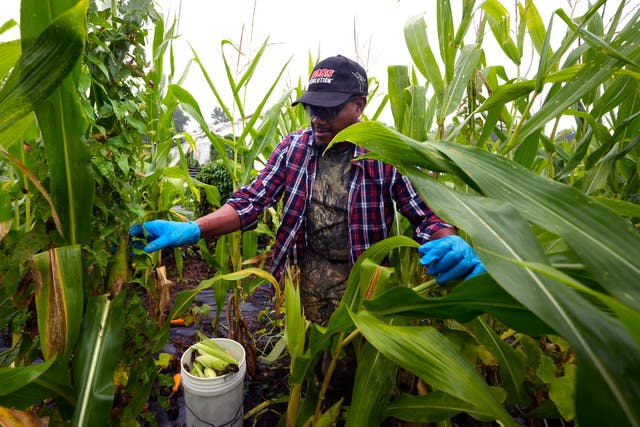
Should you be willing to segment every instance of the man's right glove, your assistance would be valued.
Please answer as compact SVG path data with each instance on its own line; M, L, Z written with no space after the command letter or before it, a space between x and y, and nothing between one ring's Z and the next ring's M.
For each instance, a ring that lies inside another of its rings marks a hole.
M419 253L422 255L421 264L426 265L430 275L436 277L437 283L444 284L452 280L461 279L468 279L476 275L487 272L484 266L471 246L463 239L459 236L455 235L451 235L435 240L429 241L418 248Z
M137 224L130 228L130 235L134 237L145 238L144 230L147 234L146 238L148 243L143 250L148 253L169 247L174 247L189 244L196 244L200 239L200 228L194 221L184 222L180 222L160 220L155 220L146 222L141 225Z

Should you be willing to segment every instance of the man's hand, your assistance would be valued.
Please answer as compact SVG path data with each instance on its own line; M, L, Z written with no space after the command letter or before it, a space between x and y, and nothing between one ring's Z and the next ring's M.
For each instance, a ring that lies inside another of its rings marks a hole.
M141 225L137 224L130 228L130 235L134 237L146 238L148 243L144 248L144 252L152 252L169 247L174 247L189 244L196 244L200 239L200 228L194 221L184 222L179 222L160 220L153 220L155 221L146 222ZM146 229L147 235L143 234Z
M430 275L436 277L437 283L444 284L450 281L463 278L467 279L487 271L471 246L463 239L456 235L451 235L435 240L429 241L418 248L419 253L422 255L420 263L426 266Z

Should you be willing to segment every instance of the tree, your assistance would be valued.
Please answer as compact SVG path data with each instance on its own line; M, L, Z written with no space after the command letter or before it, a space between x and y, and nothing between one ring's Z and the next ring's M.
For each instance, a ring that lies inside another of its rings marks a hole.
M211 116L214 125L217 124L224 123L229 121L229 119L222 109L220 107L216 106L211 114Z
M186 127L186 126L190 120L190 119L178 106L173 112L173 119L176 131L177 132L184 132Z

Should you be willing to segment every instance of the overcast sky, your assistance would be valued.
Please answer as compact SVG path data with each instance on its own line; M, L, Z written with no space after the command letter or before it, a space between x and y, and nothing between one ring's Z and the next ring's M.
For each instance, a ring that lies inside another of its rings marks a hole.
M220 40L225 39L240 43L245 51L255 51L268 37L270 45L259 67L260 73L252 82L247 101L256 103L261 99L264 91L276 77L280 68L289 58L293 57L282 82L282 87L296 86L298 78L307 76L309 53L314 59L341 54L358 61L364 66L370 77L375 76L382 84L382 92L386 92L386 75L388 65L411 64L403 33L404 26L408 19L418 14L435 14L436 0L326 0L319 2L288 0L236 0L222 3L208 0L159 0L159 4L166 16L180 16L179 32L184 35L182 42L189 41L210 71L223 70ZM193 70L185 86L188 90L200 92L204 80L199 71ZM454 16L459 20L461 0L453 0ZM211 97L197 97L206 112L212 109L207 104ZM227 90L226 77L222 76L220 80L215 80L219 90ZM189 48L178 49L185 62L189 57ZM427 20L431 30L435 30L435 17ZM437 43L434 32L430 43ZM550 4L548 0L536 2ZM233 53L230 49L224 49L229 54ZM371 105L378 106L374 99ZM502 3L514 3L510 0Z
M300 0L157 0L158 7L168 22L179 15L178 32L182 35L175 45L177 74L181 73L192 54L187 42L191 44L205 64L223 98L228 99L228 90L221 55L221 40L226 39L240 45L247 52L255 52L268 37L270 44L247 93L247 104L253 109L286 61L293 57L281 84L281 90L276 90L272 102L276 100L284 88L295 86L299 77L306 79L309 53L314 59L340 54L359 60L370 76L375 76L383 85L382 90L386 93L386 74L388 65L411 63L404 39L403 28L408 19L418 14L426 14L430 32L430 42L437 53L437 39L435 35L436 0L324 0L320 2ZM194 95L206 116L217 105L198 68L193 65L184 86ZM580 15L588 5L588 0L536 0L536 4L546 27L554 9L564 8L569 15ZM2 0L4 4L0 11L0 25L10 18L19 21L19 0ZM483 45L489 57L495 52L500 64L509 65L500 51L488 43L494 37L487 33ZM553 26L557 41L565 33L566 27L556 16ZM462 0L451 0L456 26L461 14L460 7ZM608 0L606 7L609 17L621 0ZM515 0L502 0L513 15ZM232 51L227 49L228 58L233 59Z
M262 99L261 89L268 87L287 60L293 58L282 81L284 87L295 86L302 75L306 81L309 54L315 59L341 54L362 63L370 77L385 78L387 64L407 64L408 56L403 35L404 22L412 15L424 12L426 0L327 0L320 2L281 0L237 0L223 4L204 0L183 0L181 10L179 0L161 0L160 4L169 16L180 14L180 31L212 70L222 70L222 65L220 40L226 38L236 43L240 42L243 28L242 46L246 51L257 50L268 37L270 45L259 67L260 73L250 87L256 89L249 94L249 98ZM186 86L190 90L200 84L199 71L195 71L193 78ZM226 89L226 79L219 84ZM232 54L231 49L225 49L228 54Z

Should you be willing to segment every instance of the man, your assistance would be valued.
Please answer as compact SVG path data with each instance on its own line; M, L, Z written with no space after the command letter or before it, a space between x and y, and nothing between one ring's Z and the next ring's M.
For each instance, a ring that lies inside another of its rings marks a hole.
M359 121L366 104L368 89L366 73L360 65L339 54L319 62L312 72L307 91L293 105L302 104L310 118L310 126L291 133L277 146L264 167L253 182L235 192L221 208L210 214L190 222L152 221L143 224L150 240L144 250L150 252L164 248L196 243L201 238L207 238L256 227L261 211L283 199L282 221L277 231L271 268L275 278L280 279L287 263L298 266L301 273L301 297L306 318L324 326L340 302L352 265L369 246L389 236L396 207L415 226L415 238L424 244L420 247L421 261L440 283L472 276L486 271L471 247L457 235L454 227L446 223L430 210L411 185L394 167L373 159L353 160L367 151L346 141L337 143L327 150L327 146L338 132ZM143 237L143 228L138 224L131 229L132 236Z

